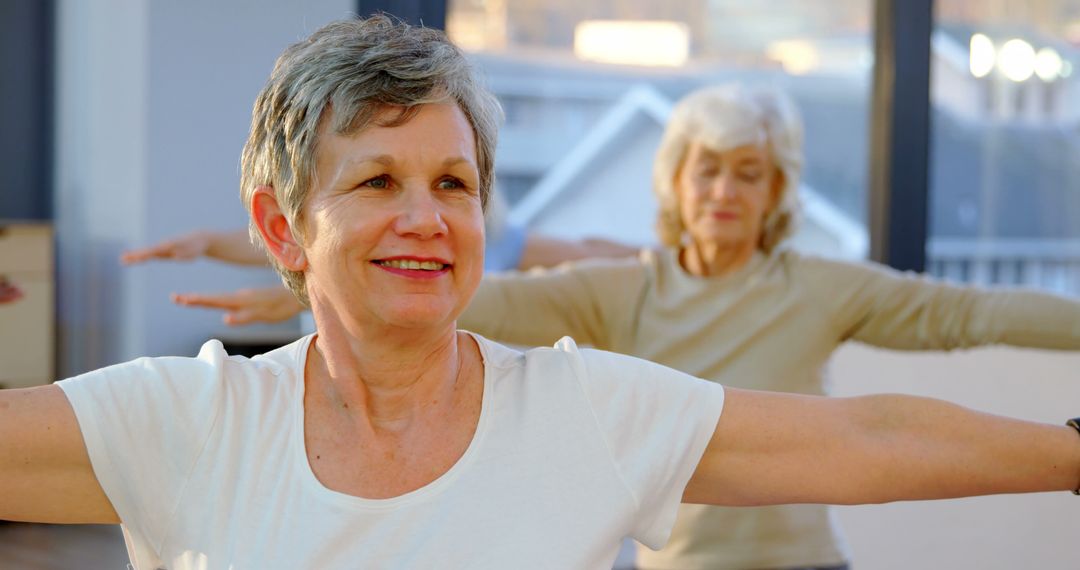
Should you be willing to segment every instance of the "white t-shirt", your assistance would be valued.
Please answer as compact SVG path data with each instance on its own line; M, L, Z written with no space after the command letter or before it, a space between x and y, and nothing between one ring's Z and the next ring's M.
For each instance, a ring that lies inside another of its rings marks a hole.
M610 569L622 538L627 535L657 549L667 540L684 489L713 432L725 399L722 387L640 359L594 350L579 350L568 337L553 347L519 352L477 336L485 366L482 408L475 437L457 464L424 488L391 499L365 499L329 490L316 479L306 459L303 429L303 370L311 335L255 359L228 356L218 341L206 342L197 358L145 358L95 371L59 383L75 411L98 480L123 522L129 553L136 569L206 569L467 568Z

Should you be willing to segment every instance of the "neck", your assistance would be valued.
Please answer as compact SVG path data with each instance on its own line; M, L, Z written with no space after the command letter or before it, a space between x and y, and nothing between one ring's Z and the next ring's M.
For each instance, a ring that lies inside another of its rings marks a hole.
M318 333L309 352L306 383L309 389L322 391L333 406L349 413L362 412L374 429L396 431L407 427L420 412L430 412L433 407L452 404L463 365L462 350L453 322L438 330L396 330L392 327L372 327L350 326L338 317L347 313L323 307L313 299L312 310Z
M680 251L679 258L680 263L685 270L692 275L703 277L719 277L734 273L746 266L753 258L756 248L756 244L748 242L742 242L731 244L708 243L702 244L693 241Z

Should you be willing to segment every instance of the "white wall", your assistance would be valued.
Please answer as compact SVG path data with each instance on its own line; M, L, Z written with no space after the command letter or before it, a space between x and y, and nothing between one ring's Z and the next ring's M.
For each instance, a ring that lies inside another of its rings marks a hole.
M636 245L648 245L656 242L654 227L657 202L651 189L651 166L661 134L660 128L652 120L643 119L632 122L620 135L620 145L613 145L594 162L599 166L587 168L571 182L571 187L567 188L540 213L530 226L530 230L543 234L569 239L602 237Z
M840 518L854 552L854 567L877 570L976 568L983 570L1080 568L1080 549L1076 545L1075 518L1080 499L1066 492L839 508ZM880 392L910 393L947 399L974 409L1056 424L1080 414L1080 354L997 348L967 352L914 354L883 351L859 345L847 345L835 354L831 367L836 396Z
M146 244L196 228L241 228L247 219L238 198L238 161L248 128L251 106L280 51L330 20L348 17L355 4L352 0L320 0L305 2L262 2L255 0L152 2L146 0L60 0L57 12L57 168L56 175L61 377L141 355L192 354L205 338L231 333L220 323L220 315L175 307L167 299L171 291L217 291L278 282L270 271L232 268L210 262L153 265L123 270L116 261L122 249Z

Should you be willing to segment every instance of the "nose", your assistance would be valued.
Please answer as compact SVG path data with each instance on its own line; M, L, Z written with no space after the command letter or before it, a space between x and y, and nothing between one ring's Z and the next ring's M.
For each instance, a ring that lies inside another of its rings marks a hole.
M723 173L715 178L712 182L710 188L710 195L714 200L723 201L735 198L739 191L736 183L732 176L727 173Z
M440 203L428 188L419 185L415 185L405 189L402 193L401 208L395 222L395 230L399 235L416 237L422 239L429 239L446 234L447 228L440 207Z

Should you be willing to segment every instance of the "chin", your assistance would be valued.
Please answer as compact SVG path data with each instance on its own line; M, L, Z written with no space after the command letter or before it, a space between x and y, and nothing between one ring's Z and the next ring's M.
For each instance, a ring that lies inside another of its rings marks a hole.
M725 248L739 246L752 239L746 236L741 232L713 232L702 241L706 243Z
M457 316L452 307L441 304L418 303L414 302L403 306L391 307L386 307L382 316L385 322L398 327L412 329L423 329L443 326L449 322L453 322Z

